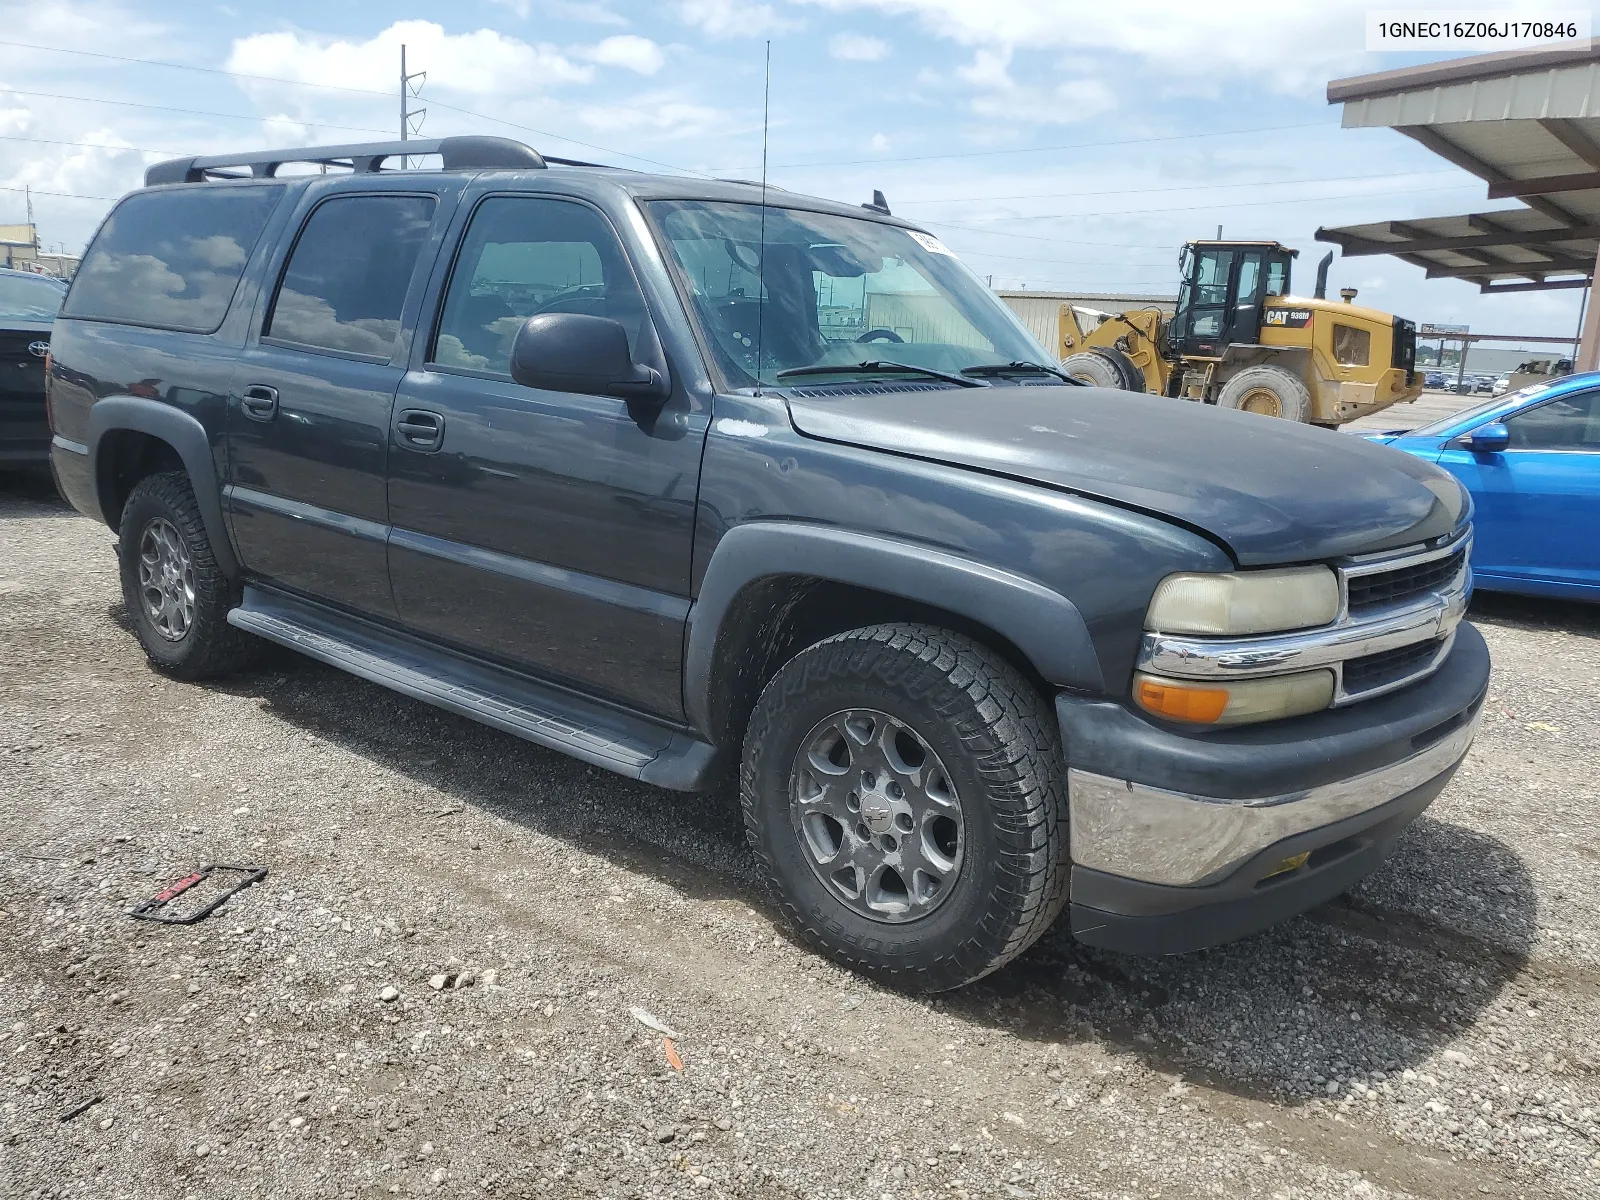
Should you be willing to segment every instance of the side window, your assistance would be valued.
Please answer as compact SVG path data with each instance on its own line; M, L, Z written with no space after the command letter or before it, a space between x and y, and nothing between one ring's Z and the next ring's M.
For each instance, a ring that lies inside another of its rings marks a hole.
M1289 262L1282 258L1274 258L1269 261L1266 292L1267 296L1281 296L1286 294L1288 290Z
M387 357L392 353L409 284L432 219L435 201L431 196L341 196L323 202L312 213L301 232L284 272L264 335L310 347Z
M1510 434L1508 449L1589 451L1600 452L1600 390L1557 398L1507 419L1505 423Z
M509 375L511 348L518 330L530 316L545 313L574 313L612 318L622 324L635 351L645 311L643 301L620 243L606 221L590 207L573 201L527 196L487 198L479 205L467 229L446 295L431 359L437 365Z
M1199 259L1197 306L1225 305L1228 297L1228 287L1234 251L1204 251Z
M62 310L62 315L210 334L221 325L251 253L285 190L279 185L227 185L139 192L121 202L103 225L82 262Z
M1252 303L1260 299L1259 290L1262 260L1260 254L1248 254L1243 257L1240 267L1237 301L1240 305Z

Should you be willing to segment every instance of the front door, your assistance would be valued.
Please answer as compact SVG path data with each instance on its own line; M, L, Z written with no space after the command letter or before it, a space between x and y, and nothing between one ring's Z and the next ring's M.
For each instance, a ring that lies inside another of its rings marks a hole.
M1460 478L1473 494L1475 505L1473 567L1488 582L1546 582L1600 586L1600 454L1600 390L1560 396L1504 419L1511 438L1503 453L1478 453L1453 443L1444 449L1438 463Z
M627 400L522 387L509 377L510 349L517 330L534 313L585 313L622 322L635 349L651 320L622 246L605 216L584 202L551 196L487 194L470 214L431 340L397 391L389 458L390 570L399 617L407 626L493 659L670 719L681 716L681 660L689 591L694 511L705 419L680 388L664 407L631 405Z
M312 206L269 296L261 333L246 348L233 375L227 422L231 479L225 493L240 558L249 573L268 582L368 615L394 616L386 563L388 521L385 472L390 409L403 369L399 362L403 313L436 217L438 195L407 193L363 194L335 193Z
M1236 294L1230 321L1223 334L1224 344L1256 344L1259 340L1265 295L1264 252L1259 250L1247 250L1240 253Z
M1174 330L1177 335L1177 348L1180 354L1207 357L1219 357L1226 342L1228 328L1232 317L1231 285L1236 253L1234 249L1203 247L1196 250L1181 288L1178 309L1174 319Z

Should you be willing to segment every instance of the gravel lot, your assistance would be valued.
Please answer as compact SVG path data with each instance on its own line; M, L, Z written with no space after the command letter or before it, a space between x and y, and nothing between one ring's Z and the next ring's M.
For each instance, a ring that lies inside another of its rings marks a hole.
M124 622L107 530L59 507L46 487L0 483L0 1188L8 1196L426 1195L923 1197L1600 1196L1600 832L1595 817L1600 738L1600 611L1483 597L1473 607L1499 664L1483 729L1463 769L1389 864L1348 897L1270 933L1214 952L1152 962L1087 951L1057 932L989 981L941 999L902 997L817 960L779 927L751 872L731 796L684 797L627 782L284 653L250 675L214 687L172 683L149 671ZM204 861L266 863L272 875L193 927L134 922L125 910ZM671 1047L629 1011L637 1007L677 1034Z

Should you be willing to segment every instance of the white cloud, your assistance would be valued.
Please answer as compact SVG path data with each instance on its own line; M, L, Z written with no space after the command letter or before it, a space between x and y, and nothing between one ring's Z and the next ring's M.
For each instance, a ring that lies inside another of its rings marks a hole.
M53 0L44 4L5 4L3 12L7 38L47 46L58 46L128 55L142 55L166 43L169 51L174 34L172 28L116 3ZM45 69L61 65L58 55L37 56L13 48L7 62L7 72L14 77L20 70Z
M1213 91L1220 77L1248 76L1270 90L1304 93L1343 69L1358 69L1366 59L1359 31L1365 0L1328 0L1319 4L1285 4L1278 0L1233 0L1225 12L1184 0L1153 0L1141 5L1091 4L1078 0L795 0L840 12L869 11L917 19L929 32L962 44L997 50L1068 50L1123 54L1146 61L1167 73L1164 82L1175 91Z
M582 52L583 56L599 64L621 67L643 75L654 75L664 65L665 56L660 46L651 39L630 34L609 37Z
M602 0L526 0L491 0L491 2L506 8L524 20L528 19L536 7L542 12L560 19L623 27L631 24L627 18L610 10Z
M713 38L758 37L788 32L801 28L802 23L779 15L770 3L753 3L748 0L678 0L677 9L680 18Z
M848 61L871 62L880 61L888 57L890 50L889 43L879 38L846 32L835 35L829 42L829 53L835 58Z
M594 76L592 67L574 62L552 45L531 44L486 28L462 34L447 34L441 25L426 20L398 21L366 41L334 39L297 31L256 34L235 41L225 67L230 71L312 83L340 82L340 86L385 91L394 89L401 45L406 44L409 70L427 72L427 86L481 95L518 92L556 85L588 82Z
M601 105L586 106L577 111L577 119L590 129L603 134L647 130L659 137L674 139L712 134L727 129L730 117L718 108L660 96L646 97L639 98L629 107Z
M957 76L974 86L987 89L1008 91L1014 89L1015 84L1009 73L1011 50L1007 48L1002 50L978 49L971 64L957 69Z

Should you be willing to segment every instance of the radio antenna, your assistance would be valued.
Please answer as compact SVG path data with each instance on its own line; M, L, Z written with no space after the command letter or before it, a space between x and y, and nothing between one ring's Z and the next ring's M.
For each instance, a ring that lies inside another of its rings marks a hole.
M758 327L756 343L756 378L755 395L761 395L761 374L763 359L764 320L766 300L764 281L765 255L765 234L767 206L768 135L770 106L771 43L770 39L766 40L763 115L763 145L762 152L760 238L758 262Z

